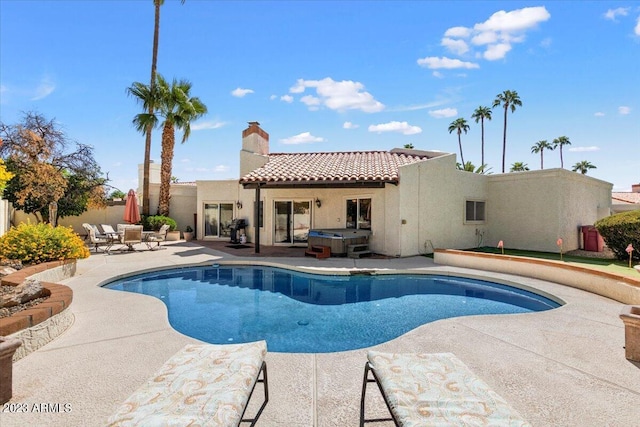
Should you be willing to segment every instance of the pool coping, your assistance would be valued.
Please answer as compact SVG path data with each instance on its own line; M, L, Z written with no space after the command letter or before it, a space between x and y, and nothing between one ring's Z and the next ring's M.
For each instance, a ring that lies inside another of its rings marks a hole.
M461 267L528 277L552 282L572 287L609 298L625 304L640 304L640 276L636 279L630 276L605 271L580 265L571 264L563 261L545 260L537 258L482 253L449 249L435 249L434 254L434 260L436 264Z

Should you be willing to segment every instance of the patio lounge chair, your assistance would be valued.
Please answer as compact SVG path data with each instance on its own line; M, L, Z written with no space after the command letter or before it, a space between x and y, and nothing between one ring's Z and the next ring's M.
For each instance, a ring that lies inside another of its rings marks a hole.
M131 225L123 227L119 242L127 246L129 251L134 251L134 245L138 244L143 242L142 237L143 225Z
M151 426L160 425L238 426L241 421L250 422L253 427L268 401L267 372L265 358L267 349L265 340L246 344L218 345L202 344L188 345L173 356L141 387L121 405L109 419L108 426ZM264 402L253 419L243 419L246 408L257 382L262 382L264 386Z
M364 426L365 421L383 421L382 419L365 420L365 399L366 387L369 382L376 382L392 418L383 420L393 420L396 426L459 425L531 426L527 422L484 382L478 378L458 359L452 353L424 354L398 354L369 351L364 373L361 402L360 427ZM370 371L373 375L373 379L369 379Z
M100 251L100 247L103 246L105 247L104 251L108 252L113 243L112 239L105 235L99 234L98 230L96 226L88 223L83 223L82 226L85 230L89 239L90 245L89 249L93 248L96 253Z
M152 243L157 242L156 247L159 247L161 242L165 241L167 233L170 227L168 224L163 224L157 232L148 234L145 241L149 249L153 249Z

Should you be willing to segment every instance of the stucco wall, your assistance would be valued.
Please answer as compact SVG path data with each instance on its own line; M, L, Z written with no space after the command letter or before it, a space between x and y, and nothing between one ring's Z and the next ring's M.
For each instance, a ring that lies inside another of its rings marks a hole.
M247 220L250 228L247 232L250 241L253 235L253 192L243 192L237 180L220 180L218 181L196 181L197 189L197 199L194 212L197 212L197 220L196 235L198 239L204 239L203 226L204 203L231 203L234 209L233 218L243 218ZM238 200L243 204L240 210L236 205Z
M486 233L486 224L465 223L465 204L467 200L485 201L488 197L487 176L458 170L455 165L455 155L450 154L400 168L400 204L401 243L400 256L407 256L432 252L434 248L450 247L465 248L476 247L479 239L475 229Z
M580 242L579 226L593 224L596 220L609 214L612 184L573 172L562 169L549 169L545 170L513 173L489 176L489 200L487 204L487 214L490 231L486 243L491 246L496 245L499 240L503 240L506 247L554 252L559 250L556 244L558 238L563 238L563 250L567 251L579 248Z

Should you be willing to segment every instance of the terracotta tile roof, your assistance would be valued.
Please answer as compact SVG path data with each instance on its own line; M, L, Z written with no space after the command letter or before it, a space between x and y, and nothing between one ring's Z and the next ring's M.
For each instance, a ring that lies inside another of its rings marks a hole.
M430 157L425 154L410 153L399 150L389 152L381 151L336 152L312 153L275 153L269 154L267 164L251 172L240 179L240 183L244 184L257 183L290 184L344 184L360 182L399 183L399 167L426 160Z
M640 204L640 193L628 192L612 192L612 200L616 202L635 204Z

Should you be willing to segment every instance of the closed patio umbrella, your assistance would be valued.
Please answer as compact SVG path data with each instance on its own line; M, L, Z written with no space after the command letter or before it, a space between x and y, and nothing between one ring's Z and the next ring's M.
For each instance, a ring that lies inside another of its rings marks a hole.
M141 219L136 195L134 190L130 189L127 195L124 214L124 221L133 224L139 223Z

